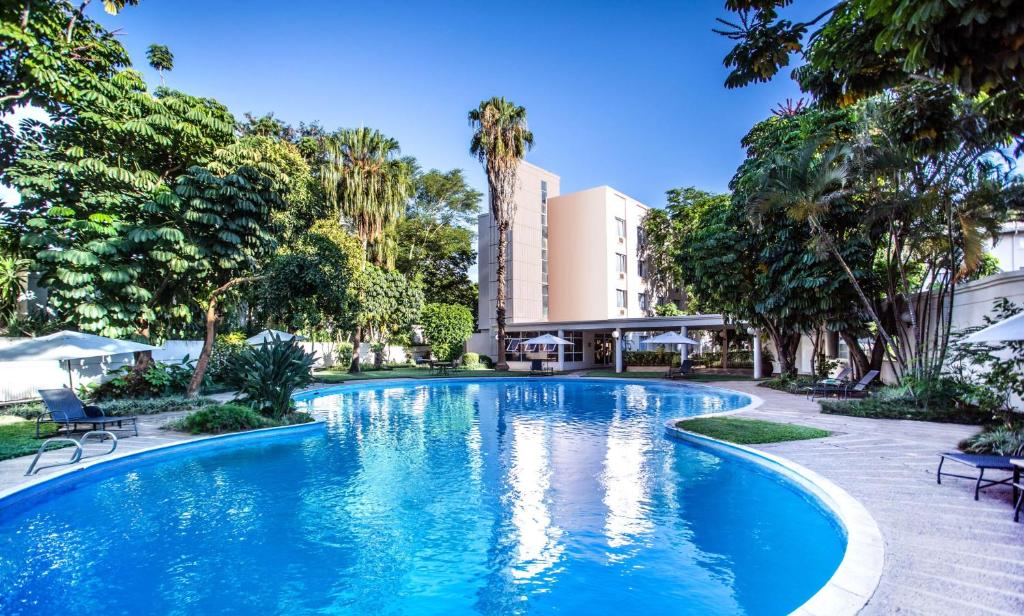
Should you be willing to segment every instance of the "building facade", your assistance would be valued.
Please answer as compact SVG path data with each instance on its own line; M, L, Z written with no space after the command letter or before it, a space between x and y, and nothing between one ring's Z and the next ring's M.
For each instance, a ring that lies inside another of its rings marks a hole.
M678 294L670 298L656 298L647 283L644 262L640 259L641 223L649 207L606 185L564 195L560 193L560 176L523 161L519 167L515 217L509 233L506 266L506 319L510 330L519 323L538 331L559 331L575 345L562 353L565 364L611 364L613 360L611 330L602 334L588 332L585 342L580 331L558 328L556 324L645 318L651 316L658 301L680 301ZM478 218L479 261L479 330L468 349L496 359L497 231L490 212ZM523 336L509 335L509 348L504 350L508 361L528 361L530 352L516 346ZM639 337L630 333L620 344L639 344Z

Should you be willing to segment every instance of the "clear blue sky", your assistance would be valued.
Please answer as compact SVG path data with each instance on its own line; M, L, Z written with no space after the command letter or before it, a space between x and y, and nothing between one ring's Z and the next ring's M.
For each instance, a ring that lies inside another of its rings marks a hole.
M93 15L111 28L118 28L135 64L154 85L159 79L146 63L145 48L153 42L169 45L175 57L175 70L168 75L168 85L192 94L215 97L236 114L270 112L290 123L318 120L329 130L366 124L400 140L404 154L416 156L424 168L464 168L479 190L487 188L480 166L468 153L467 111L491 95L502 95L526 107L537 145L526 159L562 176L562 193L607 183L652 206L663 205L665 189L688 185L723 191L742 157L739 141L753 123L768 116L775 103L800 94L786 73L770 84L726 91L722 61L730 42L710 32L716 16L726 16L722 1L606 2L351 2L322 0L222 2L145 0L114 18L92 6Z

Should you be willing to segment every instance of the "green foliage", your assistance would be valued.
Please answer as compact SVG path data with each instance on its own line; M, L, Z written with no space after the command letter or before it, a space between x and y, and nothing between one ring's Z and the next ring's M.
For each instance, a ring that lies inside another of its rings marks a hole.
M190 411L215 403L213 399L202 397L191 397L176 395L150 398L127 398L105 401L99 404L107 416L137 416L176 412ZM6 406L2 409L2 415L10 415L33 420L39 417L44 408L42 402L29 402L21 404Z
M758 386L794 394L806 394L806 389L814 385L816 378L809 376L784 373L779 376L763 380L758 384Z
M349 342L340 342L335 346L337 355L336 364L337 365L347 368L351 364L354 351L353 343Z
M342 129L324 140L325 162L319 170L328 203L349 223L376 265L392 265L394 261L394 246L385 238L403 214L406 203L413 191L412 167L409 161L399 158L400 150L398 142L371 128Z
M647 351L626 351L623 355L626 366L678 366L680 361L680 353L661 350L651 350Z
M264 271L266 277L254 288L248 299L258 320L288 331L322 332L333 339L353 326L358 306L353 283L363 259L363 252L356 239L339 228L333 227L328 222L320 222L270 260Z
M407 330L419 319L424 303L421 283L417 280L409 280L399 272L392 270L385 270L373 265L367 265L358 274L355 284L359 305L357 316L357 323L376 335L379 341L386 342L400 330Z
M134 370L134 366L124 366L113 372L111 378L95 387L85 388L83 392L88 398L101 401L123 398L149 398L179 394L184 394L193 373L193 369L187 357L179 364L166 364L154 361L141 373Z
M462 304L474 312L477 307L476 284L469 279L468 270L476 262L476 253L472 246L473 234L469 229L439 222L417 215L403 219L397 225L395 235L399 249L396 261L396 269L410 278L418 277L422 280L426 302L431 303Z
M751 350L729 350L728 363L729 368L736 368L749 369L753 368L753 354ZM721 352L708 351L698 355L693 355L689 358L697 365L708 367L719 367L721 364ZM762 361L764 366L770 366L774 358L769 349L762 349Z
M162 85L164 82L164 71L172 71L174 58L169 48L166 45L152 44L147 49L147 59L151 67L158 71Z
M1010 425L1004 425L990 426L980 433L968 439L960 447L969 453L988 454L1007 456L1019 456L1024 455L1024 426L1019 421Z
M946 380L956 383L960 387L972 390L977 398L983 401L984 407L999 412L1011 411L1011 395L1024 396L1024 341L1010 341L996 344L992 343L961 344L960 339L977 330L999 322L1020 313L1022 308L1004 297L997 300L993 307L993 314L985 316L982 327L959 332L954 336Z
M216 335L206 375L213 383L224 383L227 379L231 366L239 355L249 347L245 334L241 332L231 332Z
M477 370L485 368L485 364L481 362L479 354L472 352L465 352L462 357L462 364L466 369L473 370Z
M666 302L664 303L660 303L655 307L654 312L656 316L677 316L682 314L682 312L674 302Z
M312 381L311 371L316 356L306 352L293 338L286 341L277 341L243 349L231 360L226 371L225 382L237 391L237 400L247 404L266 416L279 419L292 411L291 396L295 389L303 387Z
M0 255L0 322L5 324L11 321L17 313L19 299L26 290L26 284L28 271L31 261L12 255Z
M822 429L792 424L728 417L707 417L680 421L675 424L678 428L717 439L739 444L759 444L829 437L830 432Z
M992 422L992 414L981 411L971 407L941 407L931 406L925 409L911 399L889 398L882 396L855 400L819 400L823 413L856 417L883 419L894 419L981 425Z
M737 42L724 63L733 69L725 83L730 88L770 79L798 53L808 62L792 73L803 89L828 106L845 106L889 89L924 83L931 88L978 98L987 129L996 141L1010 135L1020 139L1024 119L1024 60L1018 38L1024 26L1024 16L1014 0L978 0L971 2L949 2L933 0L847 0L837 3L823 13L805 21L779 17L777 8L789 2L762 2L758 0L733 0L726 6L740 15L739 24L721 20L726 28L718 32ZM919 117L927 118L928 109L918 106Z
M475 328L475 322L469 309L462 305L450 304L427 304L423 309L420 319L425 337L431 346L434 356L443 361L455 360L462 352L464 343L472 336Z
M270 427L276 424L269 418L265 417L248 406L240 404L214 404L191 413L167 426L171 429L185 431L194 434L218 434L250 430Z

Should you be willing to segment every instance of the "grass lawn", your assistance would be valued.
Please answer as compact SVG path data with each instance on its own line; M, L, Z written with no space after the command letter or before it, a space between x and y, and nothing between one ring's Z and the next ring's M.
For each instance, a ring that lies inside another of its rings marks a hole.
M41 430L42 438L35 438L35 422L9 416L0 416L0 460L3 460L36 453L45 437L51 436L57 431L57 427L53 425L44 425ZM68 444L58 444L62 447L69 446ZM60 447L50 446L55 449Z
M353 381L396 378L414 378L418 379L431 378L460 377L492 378L507 377L530 377L530 372L508 371L499 371L491 369L471 370L453 370L445 375L433 374L426 368L396 368L392 370L365 370L357 374L351 374L345 371L337 371L331 370L314 373L314 380L324 383L335 384ZM556 375L565 373L555 372Z
M676 423L676 427L695 433L738 444L759 444L828 437L829 431L816 428L798 425L757 420L726 417L710 417L684 420Z
M653 371L627 372L617 373L613 370L590 370L583 376L591 377L632 378L662 378L666 375L664 371ZM678 377L674 380L680 380L694 382L746 381L752 381L752 377L734 375L712 374L702 374L696 373L682 377Z

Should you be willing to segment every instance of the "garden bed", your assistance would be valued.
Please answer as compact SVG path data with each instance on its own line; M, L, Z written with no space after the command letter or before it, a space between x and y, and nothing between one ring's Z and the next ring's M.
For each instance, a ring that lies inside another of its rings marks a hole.
M977 425L984 425L993 421L992 414L969 408L930 407L926 409L918 406L909 400L867 398L859 400L819 400L823 414L828 414L867 418L923 421Z

